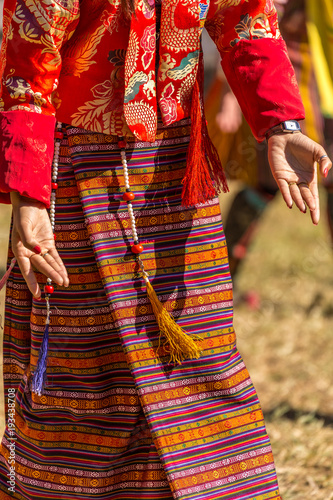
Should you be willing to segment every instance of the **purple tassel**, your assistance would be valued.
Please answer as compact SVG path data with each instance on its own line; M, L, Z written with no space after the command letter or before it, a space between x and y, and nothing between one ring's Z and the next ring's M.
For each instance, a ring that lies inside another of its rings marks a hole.
M31 387L33 392L39 396L41 396L44 392L45 387L47 379L47 364L48 352L49 330L50 314L49 299L50 298L46 297L47 307L47 312L46 323L41 346L40 347L37 365L34 373L32 377L32 383Z
M10 265L8 269L0 281L0 292L6 283L14 266L16 262L16 258L14 257L11 261Z

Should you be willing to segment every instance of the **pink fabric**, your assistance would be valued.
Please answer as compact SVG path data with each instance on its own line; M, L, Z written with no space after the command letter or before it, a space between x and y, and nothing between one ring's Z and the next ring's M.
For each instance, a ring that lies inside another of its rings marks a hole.
M5 111L0 113L0 202L10 203L9 196L10 191L16 191L23 195L39 201L49 207L51 188L51 168L54 146L54 139L55 117L49 116L21 110L19 111Z
M294 71L287 55L285 42L281 39L264 39L241 40L234 48L223 56L222 66L230 85L257 140L262 141L265 137L265 133L272 127L288 119L304 119L305 114ZM280 57L284 52L287 57Z

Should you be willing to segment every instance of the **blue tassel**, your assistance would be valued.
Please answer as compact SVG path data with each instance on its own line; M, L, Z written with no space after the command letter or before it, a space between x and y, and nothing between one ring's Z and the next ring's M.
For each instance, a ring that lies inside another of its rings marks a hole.
M32 379L32 383L31 387L33 392L39 396L41 396L44 392L45 387L47 379L47 364L48 352L49 330L50 313L49 302L48 297L46 298L47 304L47 315L45 328L43 336L42 345L41 343L36 369L33 375Z

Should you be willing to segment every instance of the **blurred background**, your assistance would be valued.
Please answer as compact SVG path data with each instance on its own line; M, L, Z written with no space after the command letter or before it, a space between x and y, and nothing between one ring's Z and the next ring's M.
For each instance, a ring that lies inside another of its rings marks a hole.
M208 36L204 33L206 110L209 129L229 177L230 193L220 197L223 219L226 231L231 267L234 280L235 326L238 337L238 346L248 367L262 403L275 457L283 500L333 500L333 265L332 226L333 186L332 175L320 186L322 217L318 227L312 226L309 214L301 214L297 209L287 210L268 173L265 146L257 144L243 120L218 64L218 55ZM276 0L282 31L299 81L307 117L304 127L306 133L326 146L333 158L333 92L331 73L333 67L333 0ZM10 206L0 205L0 277L4 274L6 267L10 211ZM0 392L0 430L4 424L2 386ZM4 292L0 296L1 334L3 326Z

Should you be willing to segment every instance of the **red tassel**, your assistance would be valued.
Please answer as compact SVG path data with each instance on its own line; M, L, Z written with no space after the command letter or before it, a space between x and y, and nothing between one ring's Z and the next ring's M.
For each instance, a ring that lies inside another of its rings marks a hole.
M182 206L191 206L205 202L209 199L213 198L221 191L225 192L229 191L226 178L218 153L209 136L204 111L202 99L202 56L201 54L197 78L192 91L191 122L191 135L187 155L187 164L185 174L183 181L182 202Z

